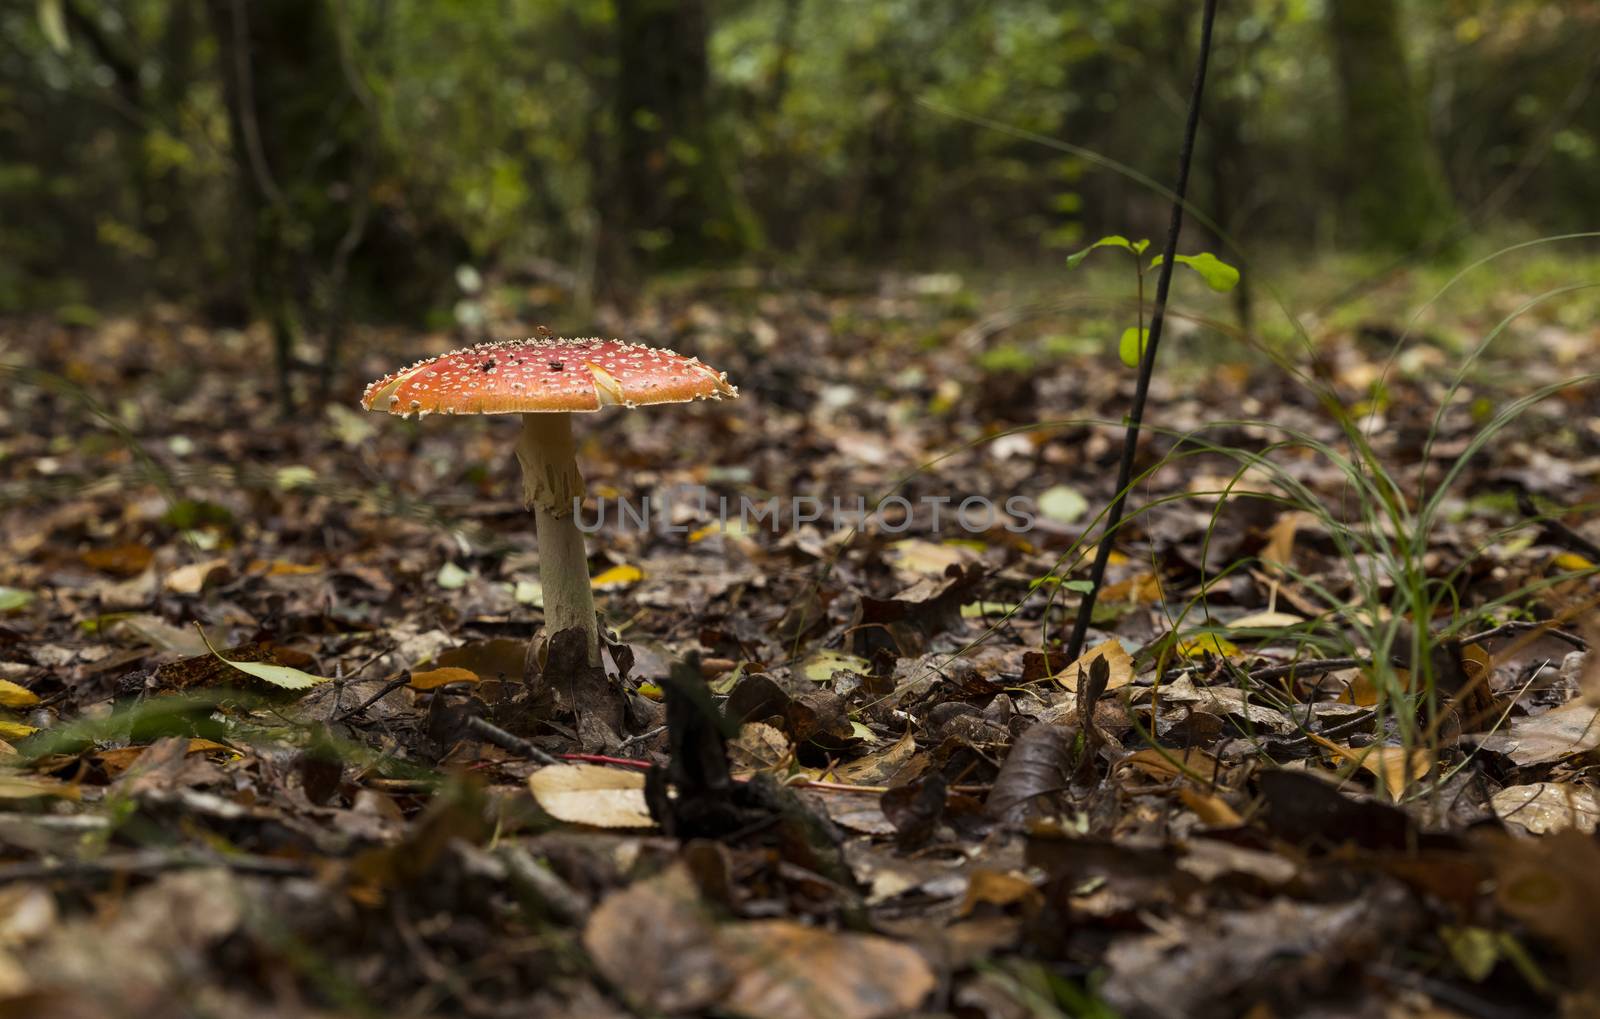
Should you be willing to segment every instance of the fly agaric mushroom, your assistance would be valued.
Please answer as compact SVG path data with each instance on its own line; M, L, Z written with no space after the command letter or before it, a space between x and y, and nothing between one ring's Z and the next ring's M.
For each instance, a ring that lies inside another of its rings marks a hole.
M584 542L573 516L576 501L584 495L584 483L575 460L570 414L596 411L610 405L633 407L738 395L724 373L676 352L616 340L553 338L544 330L533 339L487 343L426 359L370 383L361 397L364 409L420 418L429 414L522 414L523 429L515 449L522 471L524 500L535 516L547 631L552 636L571 627L583 628L591 664L599 664L598 634Z

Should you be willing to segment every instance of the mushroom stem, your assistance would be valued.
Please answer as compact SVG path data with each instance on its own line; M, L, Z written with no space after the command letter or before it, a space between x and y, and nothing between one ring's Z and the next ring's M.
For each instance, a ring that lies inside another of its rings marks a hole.
M584 483L577 467L569 413L523 413L523 429L515 450L523 472L525 503L535 514L547 633L551 636L573 627L583 627L590 664L599 664L598 632L583 536L573 516L573 501L584 494Z

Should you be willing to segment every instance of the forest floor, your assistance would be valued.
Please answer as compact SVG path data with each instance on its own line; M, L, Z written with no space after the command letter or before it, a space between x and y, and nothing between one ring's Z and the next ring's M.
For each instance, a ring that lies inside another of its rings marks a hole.
M1177 320L1164 345L1135 492L1080 663L1062 653L1088 568L1095 517L1112 497L1131 372L1116 359L1114 305L1086 314L974 296L951 276L892 276L850 289L709 279L675 285L603 330L700 356L741 386L738 400L580 416L576 429L592 498L679 497L645 529L611 521L589 539L596 594L612 632L602 677L558 652L524 661L542 612L532 520L519 503L511 421L368 416L355 403L364 382L463 339L360 330L325 410L278 413L263 333L211 329L170 307L81 325L13 321L0 334L0 539L0 1016L585 1016L733 1014L768 1019L901 1016L1531 1016L1600 1013L1597 677L1586 651L1599 592L1600 391L1576 380L1593 362L1600 326L1571 295L1536 303L1469 365L1469 351L1545 287L1492 269L1435 304L1406 336L1417 279L1308 324L1317 359L1283 341L1287 367ZM914 509L856 529L831 514L892 493ZM784 506L779 520L719 520L717 497ZM530 334L537 314L496 300L493 335ZM790 497L816 496L822 519L794 523Z

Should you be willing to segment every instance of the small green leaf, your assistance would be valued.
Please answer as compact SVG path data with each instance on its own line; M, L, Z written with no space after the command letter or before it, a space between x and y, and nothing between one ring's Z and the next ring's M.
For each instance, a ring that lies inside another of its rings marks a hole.
M435 577L435 582L442 588L446 590L454 590L462 588L471 577L470 573L451 561L446 561L441 566Z
M17 611L25 607L34 600L35 596L32 592L8 587L0 586L0 613Z
M281 490L286 492L313 484L317 479L317 475L314 469L304 465L287 465L277 469L275 475L276 483Z
M1131 368L1139 367L1149 335L1149 329L1138 329L1134 327L1129 327L1122 333L1119 344L1119 355L1124 364Z
M214 657L238 670L270 684L289 690L305 690L318 683L326 682L326 678L313 675L290 667L254 662L237 662L223 658L216 650L203 630L197 624L196 628L205 642L207 648Z
M984 618L990 616L1006 616L1014 612L1017 606L1009 602L985 601L974 602L960 606L960 614L962 618Z
M1061 588L1077 593L1086 594L1094 590L1094 585L1092 581L1086 580L1068 580L1061 584Z
M1236 287L1240 279L1240 274L1238 269L1222 261L1210 253L1206 252L1193 255L1179 255L1175 257L1175 262L1187 265L1200 275L1209 288L1217 292L1228 292ZM1163 262L1163 256L1158 255L1152 260L1151 269L1158 267Z
M1101 247L1118 247L1136 254L1143 250L1141 246L1149 242L1139 242L1139 247L1121 235L1108 235L1099 239L1087 247L1068 256L1066 264L1068 269L1075 269L1094 250Z
M1038 507L1041 514L1052 521L1068 525L1080 518L1088 510L1088 503L1084 496L1074 489L1064 485L1056 485L1045 490L1038 498Z

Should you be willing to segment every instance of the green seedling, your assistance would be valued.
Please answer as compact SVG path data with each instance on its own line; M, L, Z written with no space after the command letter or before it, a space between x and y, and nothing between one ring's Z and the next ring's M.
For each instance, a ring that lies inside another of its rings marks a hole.
M1120 337L1118 347L1119 357L1126 366L1136 369L1142 360L1150 332L1145 326L1145 282L1147 274L1159 268L1164 258L1159 253L1146 264L1144 256L1149 246L1148 238L1132 241L1122 235L1107 235L1069 256L1066 261L1068 270L1075 269L1095 250L1101 248L1117 248L1127 251L1132 257L1137 282L1137 325L1125 328ZM1198 274L1210 289L1222 294L1236 288L1240 278L1239 270L1208 252L1175 256L1174 261L1187 266Z

